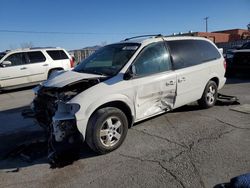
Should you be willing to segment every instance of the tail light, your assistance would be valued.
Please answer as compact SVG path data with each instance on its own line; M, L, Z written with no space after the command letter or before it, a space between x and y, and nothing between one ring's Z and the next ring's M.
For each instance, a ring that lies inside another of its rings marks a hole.
M226 71L227 64L225 58L223 64L225 69Z
M74 66L74 60L73 56L70 60L70 67L73 68Z

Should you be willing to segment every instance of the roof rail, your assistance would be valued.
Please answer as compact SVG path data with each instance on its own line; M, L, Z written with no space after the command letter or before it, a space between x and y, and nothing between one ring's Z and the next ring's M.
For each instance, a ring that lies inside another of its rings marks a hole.
M28 49L34 50L37 49L45 49L58 48L56 47L32 47Z
M159 37L163 37L163 35L159 34L155 34L153 35L145 35L137 36L129 38L127 38L123 41L126 41L137 38L148 37L155 37L155 38Z

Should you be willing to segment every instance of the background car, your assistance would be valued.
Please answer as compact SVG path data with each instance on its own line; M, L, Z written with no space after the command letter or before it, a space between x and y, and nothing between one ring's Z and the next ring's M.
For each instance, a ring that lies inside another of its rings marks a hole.
M232 76L238 73L241 73L246 74L250 72L250 42L247 42L241 47L234 50L231 50L227 52L226 56L227 66L227 70L226 75L228 76Z
M47 79L53 72L60 70L69 70L73 67L74 63L73 59L67 52L67 51L61 48L57 47L58 48L35 48L19 49L10 51L0 52L0 90L21 87L36 84Z

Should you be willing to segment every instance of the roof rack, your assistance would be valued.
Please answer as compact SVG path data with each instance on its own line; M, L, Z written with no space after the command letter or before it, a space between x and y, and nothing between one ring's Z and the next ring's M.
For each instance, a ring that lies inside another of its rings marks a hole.
M155 38L159 37L163 37L164 36L160 34L156 34L154 35L145 35L137 36L129 38L127 38L123 41L126 41L137 38L148 37L155 37Z

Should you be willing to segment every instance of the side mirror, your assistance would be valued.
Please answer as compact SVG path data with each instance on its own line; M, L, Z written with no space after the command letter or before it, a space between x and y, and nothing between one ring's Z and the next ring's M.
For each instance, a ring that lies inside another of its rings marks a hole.
M135 76L136 74L136 69L134 65L133 65L130 67L129 68L125 74L124 75L124 80L129 80Z
M1 63L2 67L10 66L12 63L9 61L4 61Z

